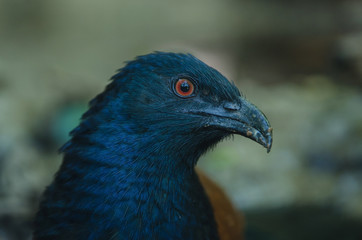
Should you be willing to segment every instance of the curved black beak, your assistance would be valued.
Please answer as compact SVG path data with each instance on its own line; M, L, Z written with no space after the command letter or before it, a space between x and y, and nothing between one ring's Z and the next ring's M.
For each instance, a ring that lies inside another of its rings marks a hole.
M230 113L231 115L235 115L235 118L231 117L238 122L235 126L235 130L240 134L257 142L267 148L267 152L269 153L271 149L272 145L272 129L268 120L262 111L257 108L256 106L249 102L244 98L240 98L241 105L239 110L235 111L235 113ZM228 105L224 105L224 107Z
M268 153L270 152L272 145L272 129L269 122L264 114L254 105L248 102L245 98L241 97L235 102L224 102L223 106L215 108L210 108L201 114L210 116L209 119L205 125L205 127L212 127L232 133L241 135L251 139L255 141L260 144L266 148Z

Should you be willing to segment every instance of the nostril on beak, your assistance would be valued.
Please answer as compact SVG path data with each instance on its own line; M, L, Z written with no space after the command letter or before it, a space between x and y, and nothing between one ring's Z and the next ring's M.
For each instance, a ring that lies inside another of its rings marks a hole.
M231 111L235 111L240 110L240 105L239 103L225 102L223 105L224 109Z

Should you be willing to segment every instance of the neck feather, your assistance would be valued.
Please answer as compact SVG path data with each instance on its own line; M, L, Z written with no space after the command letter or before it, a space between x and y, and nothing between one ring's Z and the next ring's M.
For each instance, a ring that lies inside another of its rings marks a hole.
M80 239L86 235L88 239L101 239L113 236L120 239L128 238L137 239L192 239L217 239L216 225L210 203L193 168L184 162L196 162L198 156L193 159L185 159L184 154L172 155L167 149L162 150L156 145L147 145L147 141L126 141L118 140L117 149L105 142L90 141L94 138L83 138L74 138L65 153L63 163L53 183L47 190L37 218L38 225L44 224L48 226L52 234L65 234L70 231L78 232ZM49 221L49 211L53 214L50 218L53 222ZM133 137L128 135L128 139Z

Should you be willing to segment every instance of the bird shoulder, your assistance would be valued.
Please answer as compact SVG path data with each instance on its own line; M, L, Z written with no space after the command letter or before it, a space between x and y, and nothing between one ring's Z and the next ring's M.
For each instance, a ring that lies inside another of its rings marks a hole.
M218 232L221 240L228 240L243 239L244 221L241 213L235 209L233 205L230 200L220 186L219 186L204 173L199 169L197 169L197 173L206 193L208 196L214 211L215 218L218 228Z

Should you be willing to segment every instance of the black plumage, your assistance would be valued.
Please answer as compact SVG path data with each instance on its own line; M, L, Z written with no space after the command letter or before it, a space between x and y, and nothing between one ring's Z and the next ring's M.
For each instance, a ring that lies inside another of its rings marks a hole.
M241 134L258 142L270 150L272 137L270 125L264 115L253 105L240 95L238 89L217 71L189 54L162 53L158 52L140 57L130 62L115 75L104 91L91 101L89 110L83 115L80 125L71 132L72 139L61 148L64 155L64 160L53 182L46 190L35 220L34 240L51 239L199 239L219 239L217 228L212 208L194 168L200 156L222 139L233 134Z

